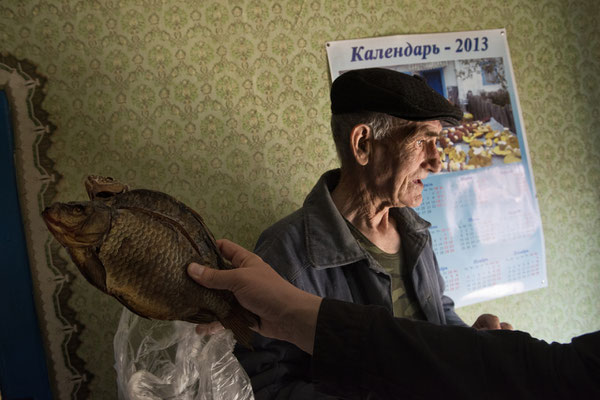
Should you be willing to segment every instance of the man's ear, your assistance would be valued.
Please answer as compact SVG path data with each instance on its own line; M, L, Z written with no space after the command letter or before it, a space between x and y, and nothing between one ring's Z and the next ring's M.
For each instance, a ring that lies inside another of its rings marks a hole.
M355 161L360 165L364 166L368 163L372 150L372 142L373 136L371 128L365 124L359 124L354 126L350 134L350 144Z

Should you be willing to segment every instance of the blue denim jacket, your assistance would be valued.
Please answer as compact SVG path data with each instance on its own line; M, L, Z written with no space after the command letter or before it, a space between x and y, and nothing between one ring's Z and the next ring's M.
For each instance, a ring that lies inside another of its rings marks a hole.
M371 304L385 306L392 313L391 278L377 262L358 244L332 200L331 193L339 181L341 171L333 170L325 173L306 198L302 208L281 220L263 232L254 250L282 276L299 288L317 295L360 304ZM249 353L240 348L236 349L236 355L250 376L257 399L307 399L320 398L310 382L310 358L293 345L258 337L254 342L255 351ZM401 237L405 261L412 270L412 279L419 303L428 321L436 324L465 325L455 312L453 300L443 295L444 284L432 246L431 237L428 230L430 224L409 208L391 209L391 215L396 219Z

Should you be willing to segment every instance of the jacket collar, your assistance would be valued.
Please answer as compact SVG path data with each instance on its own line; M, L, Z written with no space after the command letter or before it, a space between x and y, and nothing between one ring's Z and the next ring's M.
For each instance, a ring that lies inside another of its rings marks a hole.
M324 173L305 200L303 207L304 213L303 215L306 235L305 240L309 259L315 268L320 269L346 265L367 258L367 254L358 244L347 225L343 217L335 206L331 197L331 193L337 185L341 176L339 168ZM403 240L408 240L421 242L427 238L427 230L431 224L419 217L415 210L407 208L393 208L390 214L396 218Z

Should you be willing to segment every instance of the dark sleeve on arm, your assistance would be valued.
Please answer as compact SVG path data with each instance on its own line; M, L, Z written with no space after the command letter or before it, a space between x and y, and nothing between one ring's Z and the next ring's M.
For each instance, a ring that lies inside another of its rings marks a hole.
M320 390L350 399L373 398L407 398L481 399L590 398L600 398L600 332L578 337L569 344L547 343L533 338L525 333L516 331L477 331L471 328L451 326L438 326L424 322L393 318L385 309L372 306L363 306L325 299L321 305L315 339L313 359L313 378Z

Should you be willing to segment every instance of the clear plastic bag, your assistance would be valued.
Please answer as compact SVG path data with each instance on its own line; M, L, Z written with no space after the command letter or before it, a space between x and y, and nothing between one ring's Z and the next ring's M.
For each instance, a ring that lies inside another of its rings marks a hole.
M223 330L211 335L200 335L195 332L195 325L179 321L160 321L141 318L124 308L120 320L113 342L119 395L120 400L161 400L165 399L198 400L253 400L254 398L249 378L233 354L235 342L231 330Z

